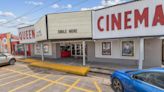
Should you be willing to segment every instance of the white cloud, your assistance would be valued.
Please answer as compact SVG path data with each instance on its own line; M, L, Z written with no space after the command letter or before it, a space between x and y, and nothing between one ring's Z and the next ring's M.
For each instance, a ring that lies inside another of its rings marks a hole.
M81 11L89 10L93 10L103 8L107 6L110 6L122 3L127 2L124 0L108 0L106 3L106 0L102 0L101 3L101 5L99 6L97 6L89 8L81 8Z
M70 4L68 4L66 8L72 8L72 5Z
M55 4L50 7L54 8L59 8L59 5L57 4Z
M57 9L57 8L64 9L69 9L73 7L71 4L63 5L61 5L55 4L51 6L52 8Z
M38 6L43 5L43 2L30 1L25 1L25 4L33 5Z
M124 0L107 0L107 3L106 0L102 0L101 3L103 6L109 6L119 4L127 1Z
M0 25L2 23L6 23L7 21L7 19L0 19Z
M105 6L94 6L96 7L86 8L81 8L81 11L89 10L93 10L103 8Z
M14 13L10 12L4 12L0 11L0 16L7 17L16 17L16 15Z

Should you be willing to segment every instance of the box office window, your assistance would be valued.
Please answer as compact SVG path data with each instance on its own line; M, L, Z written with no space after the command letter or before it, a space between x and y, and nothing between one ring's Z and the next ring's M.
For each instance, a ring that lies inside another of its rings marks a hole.
M134 56L134 41L122 41L122 56Z
M111 55L111 42L102 42L102 55Z

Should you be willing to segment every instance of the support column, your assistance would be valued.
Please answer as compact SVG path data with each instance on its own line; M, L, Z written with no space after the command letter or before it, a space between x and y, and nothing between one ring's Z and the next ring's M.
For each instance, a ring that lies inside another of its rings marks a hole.
M75 56L74 54L75 58L77 58L77 43L74 44L75 50L74 48L75 52Z
M43 47L43 43L41 43L41 58L43 62L44 60L44 54Z
M23 44L24 48L24 57L26 60L27 56L27 45L25 44Z
M144 55L144 38L140 38L140 43L139 56L139 62L138 67L139 69L143 69L143 65Z
M86 64L86 60L85 49L86 44L85 41L82 42L83 46L83 66L87 65Z

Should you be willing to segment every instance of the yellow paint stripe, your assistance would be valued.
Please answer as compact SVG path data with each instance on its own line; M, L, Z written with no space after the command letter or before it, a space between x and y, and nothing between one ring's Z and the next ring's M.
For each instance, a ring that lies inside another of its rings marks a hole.
M36 91L36 92L40 92L44 90L52 85L56 82L61 80L65 78L63 77L65 76L61 77L53 82L51 83L50 83L42 88Z
M21 78L20 78L16 80L11 81L3 84L0 84L0 88L2 86L6 86L5 85L13 83L18 81L24 79L28 78L30 76L26 76Z
M85 92L94 92L94 91L87 89L86 89L79 87L76 86L72 88L74 88ZM67 87L71 87L71 85L60 82L58 82L56 83Z
M13 72L9 72L5 73L0 75L1 76L3 76L13 74Z
M21 74L16 74L11 76L7 76L5 77L0 79L0 80L4 80L9 78L18 77L16 76L21 76ZM25 72L28 73L32 71L30 71Z
M70 92L73 88L74 87L79 83L81 79L80 78L78 79L73 83L71 87L70 87L64 92Z
M98 92L102 92L101 88L98 84L97 81L94 81L94 85L95 85Z
M17 90L27 86L37 82L41 80L39 79L35 79L37 80L32 81L21 86L17 87L16 88L9 91L10 92L15 92ZM45 78L50 76L51 75L47 75L45 76L43 77Z
M50 82L54 84L54 83L59 84L63 86L71 87L72 86L61 82L57 82L44 78L36 76L30 74L22 73L21 72L8 69L6 69L6 70L15 72L21 74L25 75L36 78ZM81 90L87 92L94 92L94 91L86 89L79 87L73 87L76 89Z

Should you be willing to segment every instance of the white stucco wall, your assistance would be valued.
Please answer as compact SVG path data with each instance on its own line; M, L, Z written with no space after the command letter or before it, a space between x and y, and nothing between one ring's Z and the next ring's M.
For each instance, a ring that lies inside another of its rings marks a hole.
M35 28L35 35L36 41L40 41L47 40L47 36L46 25L46 19L44 15L34 26Z
M78 38L91 38L92 36L91 15L91 11L84 11L80 12L72 12L56 14L51 14L47 15L48 17L48 33L49 39L68 39L75 38L73 39ZM76 32L70 33L69 31L72 30L76 30ZM59 33L60 29L61 30L66 32L60 33Z
M95 41L95 57L98 58L105 58L120 59L125 59L138 60L139 58L139 39L116 39L112 40L106 40L102 41L104 40L99 41ZM122 41L134 41L134 56L122 56ZM111 42L111 47L112 47L111 51L111 55L102 55L102 42Z
M44 53L44 55L52 55L52 51L55 51L56 49L55 50L56 46L53 45L53 47L52 47L52 43L51 42L45 42L43 43L43 47L45 44L48 44L49 47L49 52L48 53ZM41 44L40 43L37 43L34 45L34 49L35 51L34 52L35 55L41 55ZM40 48L40 50L37 50L37 48L36 45L39 45L39 47L38 48ZM52 48L53 48L53 49Z

